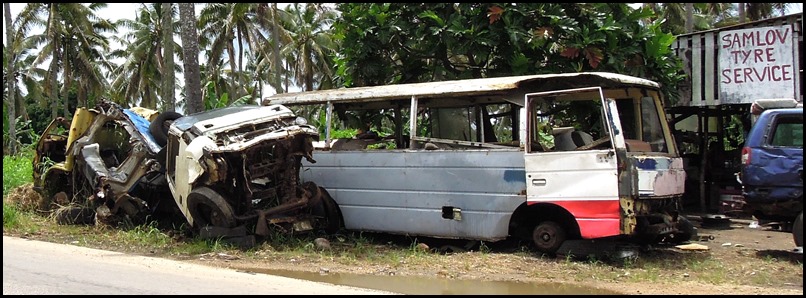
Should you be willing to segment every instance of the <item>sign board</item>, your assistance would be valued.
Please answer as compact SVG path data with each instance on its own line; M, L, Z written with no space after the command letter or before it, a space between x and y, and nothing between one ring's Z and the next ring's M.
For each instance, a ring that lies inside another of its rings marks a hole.
M758 27L720 32L717 42L719 62L719 97L722 104L728 104L751 103L758 98L794 98L797 74L794 62L793 39L794 33L791 26L778 26Z

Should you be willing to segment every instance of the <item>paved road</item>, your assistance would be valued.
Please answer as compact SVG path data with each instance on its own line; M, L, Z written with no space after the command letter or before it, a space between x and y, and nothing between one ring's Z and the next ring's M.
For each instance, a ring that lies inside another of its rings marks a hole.
M102 294L121 295L173 295L196 294L225 295L231 294L286 295L305 295L318 294L341 295L362 295L395 294L381 291L335 285L261 274L254 274L157 258L132 255L68 245L64 245L3 236L3 295L37 294L98 295Z

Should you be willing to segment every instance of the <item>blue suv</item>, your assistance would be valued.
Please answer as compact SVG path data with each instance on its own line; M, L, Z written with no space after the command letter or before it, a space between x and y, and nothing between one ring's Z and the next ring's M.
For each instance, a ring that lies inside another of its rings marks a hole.
M753 124L746 138L741 157L742 167L739 179L742 183L742 192L745 202L745 208L758 219L791 223L793 236L796 246L803 247L803 111L802 104L797 104L795 108L779 108L762 110ZM753 110L760 111L754 105Z

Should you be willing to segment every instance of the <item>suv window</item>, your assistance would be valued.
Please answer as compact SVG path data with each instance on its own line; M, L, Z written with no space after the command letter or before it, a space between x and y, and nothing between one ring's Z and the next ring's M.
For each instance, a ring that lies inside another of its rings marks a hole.
M793 147L803 147L803 117L782 117L776 124L772 134L770 145L774 146Z

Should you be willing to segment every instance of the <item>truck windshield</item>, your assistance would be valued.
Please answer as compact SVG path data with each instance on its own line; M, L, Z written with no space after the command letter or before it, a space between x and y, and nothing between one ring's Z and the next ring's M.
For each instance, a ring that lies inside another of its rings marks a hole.
M668 153L669 149L665 138L662 124L655 101L652 97L644 97L639 100L633 100L629 98L616 100L621 120L621 124L624 131L624 138L630 140L636 140L649 145L652 152L664 152Z

